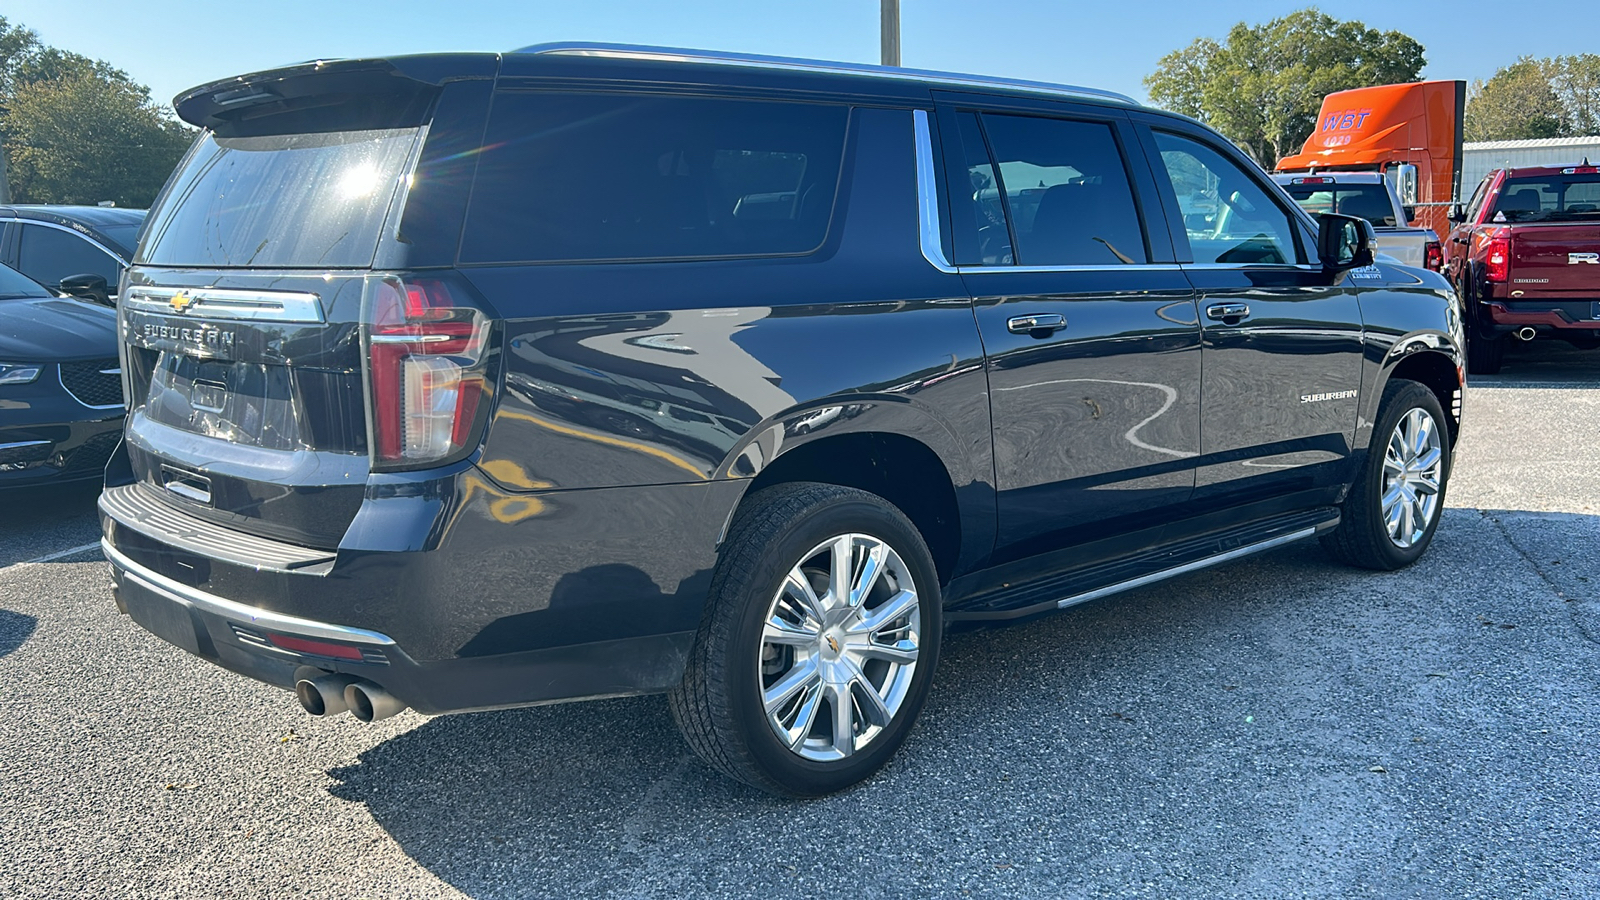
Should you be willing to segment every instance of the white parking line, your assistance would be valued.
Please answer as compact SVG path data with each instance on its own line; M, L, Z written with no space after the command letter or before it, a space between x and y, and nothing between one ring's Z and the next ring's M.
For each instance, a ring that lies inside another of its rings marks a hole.
M97 549L101 546L99 540L36 558L23 561L14 565L23 565L45 563L84 552L90 549Z

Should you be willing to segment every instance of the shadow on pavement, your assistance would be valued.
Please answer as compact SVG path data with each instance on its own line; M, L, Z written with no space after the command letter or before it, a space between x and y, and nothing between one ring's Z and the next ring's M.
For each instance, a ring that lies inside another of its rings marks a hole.
M1600 535L1600 517L1451 509L1431 554L1413 568L1383 575L1333 565L1312 541L1016 627L951 635L924 719L886 770L856 790L810 802L782 801L725 779L689 753L659 696L434 718L361 754L359 763L332 770L334 796L362 804L411 859L468 896L761 896L1076 895L1121 883L1110 867L1154 853L1188 876L1200 896L1231 884L1232 873L1309 865L1329 884L1386 868L1397 841L1438 871L1392 874L1388 895L1458 894L1482 874L1457 848L1482 839L1474 817L1489 816L1507 853L1544 828L1556 846L1570 845L1584 794L1536 802L1537 785L1460 777L1461 760L1592 784L1593 754L1563 732L1527 738L1529 724L1571 720L1576 685L1592 683L1596 654L1571 598L1594 606L1600 573L1585 555ZM1538 878L1508 868L1504 881L1537 891ZM1273 896L1277 888L1256 883L1244 895Z
M1513 339L1507 349L1501 373L1494 375L1471 375L1468 380L1469 388L1514 388L1523 387L1589 389L1600 387L1600 349L1578 349L1562 341L1544 339L1528 342Z
M97 540L100 535L96 504L102 485L93 480L69 485L12 489L0 494L0 568Z
M0 609L0 658L7 656L26 642L36 628L38 620L32 616L3 609Z

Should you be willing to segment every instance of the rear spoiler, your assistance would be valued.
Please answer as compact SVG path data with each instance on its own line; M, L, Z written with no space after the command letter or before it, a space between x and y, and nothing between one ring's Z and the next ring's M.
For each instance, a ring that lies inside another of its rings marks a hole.
M493 79L498 71L499 55L484 53L403 56L383 59L317 60L216 81L187 90L173 100L174 109L184 122L227 136L406 127L422 124L443 85L452 81Z

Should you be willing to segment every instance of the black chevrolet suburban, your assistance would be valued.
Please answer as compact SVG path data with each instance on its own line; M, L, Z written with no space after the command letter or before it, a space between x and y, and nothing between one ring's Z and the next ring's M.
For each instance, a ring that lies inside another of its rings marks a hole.
M663 692L690 745L713 767L772 792L809 797L867 778L903 741L927 695L946 625L1032 616L1314 536L1349 564L1391 570L1418 559L1438 524L1462 407L1462 336L1450 288L1436 273L1373 262L1370 226L1346 216L1308 217L1225 139L1195 123L1102 91L897 69L609 45L544 45L504 54L451 54L308 63L206 84L177 98L178 115L205 130L159 197L120 291L121 355L131 415L99 506L120 609L161 638L231 670L294 690L308 712L376 720L410 707L429 714Z

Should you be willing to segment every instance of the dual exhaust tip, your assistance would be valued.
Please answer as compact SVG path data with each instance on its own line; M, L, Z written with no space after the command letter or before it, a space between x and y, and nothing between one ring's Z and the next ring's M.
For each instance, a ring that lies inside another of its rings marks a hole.
M340 674L325 674L312 677L304 677L297 680L293 690L305 711L314 716L334 715L348 711L360 721L369 723L388 718L406 709L407 705L377 684L352 676Z

